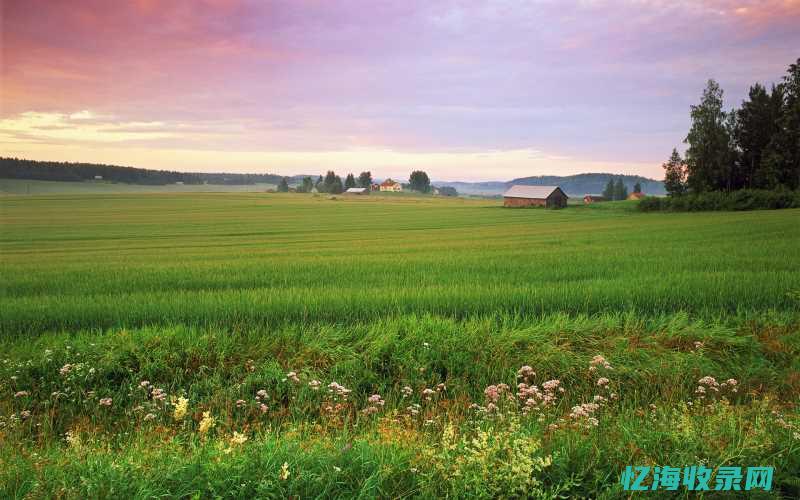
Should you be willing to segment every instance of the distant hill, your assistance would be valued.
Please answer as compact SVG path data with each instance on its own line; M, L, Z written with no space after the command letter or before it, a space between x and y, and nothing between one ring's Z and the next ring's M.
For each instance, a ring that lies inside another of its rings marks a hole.
M666 194L662 181L631 175L621 175L606 173L585 173L568 176L540 176L519 178L506 182L480 182L474 183L441 181L432 183L438 186L450 186L456 188L460 194L475 194L492 196L501 194L512 185L559 185L570 197L581 197L586 194L601 194L610 178L616 179L621 178L631 193L636 182L641 183L642 189L646 194L659 195Z
M102 164L36 161L14 158L0 158L0 178L13 179L78 182L94 180L98 177L107 182L113 182L144 185L163 185L181 183L188 185L204 184L227 185L278 184L283 176L272 174L201 173L192 173L136 168ZM288 178L290 183L300 182L303 176L292 176Z

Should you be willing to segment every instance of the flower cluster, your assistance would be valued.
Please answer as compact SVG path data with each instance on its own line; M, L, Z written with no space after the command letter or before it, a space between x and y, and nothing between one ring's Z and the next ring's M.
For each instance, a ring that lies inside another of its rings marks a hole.
M385 404L385 402L382 397L378 394L372 394L368 399L368 406L361 411L366 415L369 415L377 413L382 409Z

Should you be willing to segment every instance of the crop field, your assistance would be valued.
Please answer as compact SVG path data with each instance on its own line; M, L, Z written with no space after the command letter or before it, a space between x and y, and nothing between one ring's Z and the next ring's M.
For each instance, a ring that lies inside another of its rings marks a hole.
M774 466L773 488L762 497L797 498L800 488L800 210L698 213L639 213L629 201L555 209L502 209L499 201L385 195L360 197L251 193L134 193L0 196L0 497L422 497L572 497L617 498L623 495L619 477L626 466Z

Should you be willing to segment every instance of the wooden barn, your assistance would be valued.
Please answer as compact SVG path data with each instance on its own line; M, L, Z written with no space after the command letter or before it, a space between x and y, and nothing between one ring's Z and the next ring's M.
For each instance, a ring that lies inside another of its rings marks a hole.
M646 195L644 193L638 192L633 192L626 198L629 200L639 200L643 199Z
M538 206L550 208L563 208L567 206L568 197L559 186L537 186L515 185L503 194L505 207L525 207Z

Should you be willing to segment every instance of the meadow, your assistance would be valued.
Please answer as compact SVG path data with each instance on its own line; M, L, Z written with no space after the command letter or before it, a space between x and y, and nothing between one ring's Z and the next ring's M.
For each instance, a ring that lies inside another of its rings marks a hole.
M800 210L697 213L641 213L628 201L562 209L502 209L497 201L403 196L336 197L261 193L137 193L133 194L7 196L0 199L0 278L3 284L0 331L0 494L6 497L224 496L229 497L621 497L620 474L626 465L775 466L772 488L764 497L791 498L800 496Z

